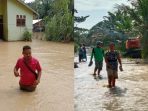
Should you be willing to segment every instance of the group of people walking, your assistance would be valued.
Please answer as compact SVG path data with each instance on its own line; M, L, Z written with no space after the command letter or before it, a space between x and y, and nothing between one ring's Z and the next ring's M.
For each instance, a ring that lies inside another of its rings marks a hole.
M116 80L118 77L118 62L119 64L119 68L122 72L123 71L122 66L121 57L119 51L115 50L115 45L112 41L109 45L109 50L108 50L104 52L104 49L101 47L103 46L101 41L99 41L96 43L96 47L92 49L91 57L90 59L89 66L91 66L93 62L93 60L92 62L94 56L95 66L93 75L96 77L96 76L101 77L100 74L101 71L103 66L103 59L105 59L107 73L108 79L108 87L110 88L115 87Z

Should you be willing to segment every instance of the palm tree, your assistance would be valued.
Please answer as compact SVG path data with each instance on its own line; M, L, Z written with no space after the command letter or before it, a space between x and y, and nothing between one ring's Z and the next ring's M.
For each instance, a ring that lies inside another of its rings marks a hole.
M110 22L111 26L113 24L116 30L120 31L120 30L124 32L131 32L136 35L136 34L138 35L142 35L142 46L143 50L142 52L143 58L148 58L148 48L147 50L148 44L148 6L147 8L148 4L148 0L128 0L132 2L131 3L132 7L127 6L122 4L123 5L118 5L115 7L119 10L113 13L109 13L108 22Z

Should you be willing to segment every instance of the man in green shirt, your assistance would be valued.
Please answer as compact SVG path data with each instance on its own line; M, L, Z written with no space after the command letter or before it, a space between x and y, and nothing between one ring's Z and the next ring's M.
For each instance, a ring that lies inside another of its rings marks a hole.
M102 70L103 64L104 50L102 48L102 43L103 42L99 41L95 44L98 45L94 48L93 49L91 55L90 63L91 63L94 56L95 63L94 74L92 75L96 76L96 72L98 69L98 75L100 78L100 71Z

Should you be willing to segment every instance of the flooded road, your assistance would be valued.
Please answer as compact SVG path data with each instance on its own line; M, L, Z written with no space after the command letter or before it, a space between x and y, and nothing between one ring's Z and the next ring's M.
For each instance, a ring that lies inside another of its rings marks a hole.
M103 77L103 79L96 79L92 76L93 72L94 64L90 67L88 67L88 61L86 64L85 62L78 64L79 66L80 67L74 70L75 76L75 111L148 111L148 65L144 64L134 64L136 63L127 59L123 59L123 67L124 71L122 72L119 71L119 78L116 83L116 88L114 88L110 89L106 87L107 83L107 76L105 66L105 62L101 74ZM74 61L78 61L76 57Z
M73 86L74 83L73 78L74 80L73 73L73 45L72 43L68 44L49 42L36 40L33 40L33 42L0 42L0 75L0 110L3 111L62 111L73 111L73 91L74 87ZM14 77L13 70L14 67L18 58L21 57L22 49L23 45L30 45L32 48L32 55L38 59L39 60L43 70L41 80L35 92L24 92L19 90L19 84L18 86L19 78Z

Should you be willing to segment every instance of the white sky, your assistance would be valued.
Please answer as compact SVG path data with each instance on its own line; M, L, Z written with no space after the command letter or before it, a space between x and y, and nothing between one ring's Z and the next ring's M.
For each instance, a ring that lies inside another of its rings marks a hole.
M77 25L79 27L90 29L93 26L100 21L104 20L103 19L103 16L107 16L107 12L109 11L113 12L111 11L114 11L115 4L122 4L122 3L126 4L130 4L131 3L127 2L127 0L75 0L75 5L74 3L75 9L79 12L74 15L79 16L84 16L89 15L91 16L87 18L86 21Z
M31 2L36 0L25 0L26 3Z

